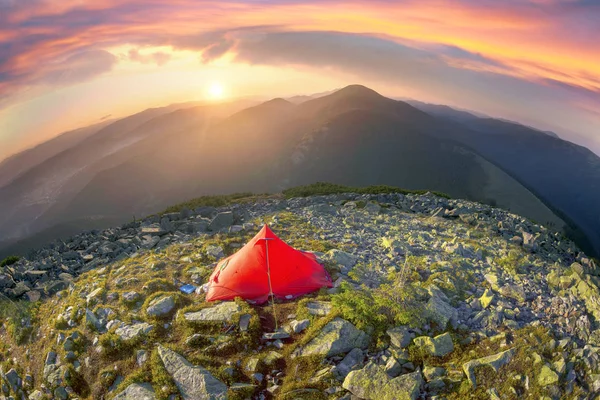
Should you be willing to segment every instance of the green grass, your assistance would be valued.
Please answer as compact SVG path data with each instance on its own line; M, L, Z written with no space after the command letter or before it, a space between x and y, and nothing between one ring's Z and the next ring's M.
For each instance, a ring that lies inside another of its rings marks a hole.
M249 192L242 192L225 195L218 195L202 196L170 207L160 213L161 215L166 213L179 212L185 209L189 209L192 210L199 207L220 207L235 203L253 202L258 199L268 197L270 194L256 194Z
M0 262L0 268L14 264L20 260L20 257L16 256L10 256L8 257L7 257L1 261Z
M3 323L8 333L15 342L20 345L26 343L30 337L37 319L38 304L27 301L16 301L14 302L7 299L2 300L0 296L0 324Z
M375 185L363 187L355 187L323 182L319 182L312 184L303 186L299 186L286 189L282 193L285 198L302 197L306 197L316 195L325 195L345 193L372 194L387 194L391 193L412 194L420 194L431 193L443 198L451 198L447 194L435 191L421 190L409 190L387 185ZM232 194L218 195L207 195L192 199L172 206L157 214L160 215L175 212L179 212L185 209L192 210L199 207L220 207L237 203L250 203L262 199L281 196L280 195L268 193L258 194L250 192L241 192Z
M440 192L423 190L409 190L387 185L375 185L364 187L354 187L342 185L323 182L319 182L308 185L295 187L284 190L283 193L286 198L301 197L305 197L317 195L327 195L345 193L372 194L388 194L392 193L411 194L420 194L431 193L444 198L450 198L448 195Z

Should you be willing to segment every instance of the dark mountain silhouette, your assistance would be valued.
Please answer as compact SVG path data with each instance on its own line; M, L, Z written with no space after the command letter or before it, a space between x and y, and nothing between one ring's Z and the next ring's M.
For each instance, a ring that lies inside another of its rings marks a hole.
M380 184L445 192L453 196L497 205L566 231L581 242L589 241L587 248L600 248L600 239L593 231L600 232L600 210L590 205L599 198L600 159L585 149L542 132L514 123L488 118L443 106L430 107L421 110L405 102L389 99L364 86L352 85L335 92L296 104L283 99L276 99L248 108L239 104L156 111L151 110L114 122L75 146L43 162L0 191L0 206L14 205L18 211L0 214L0 238L13 241L37 234L41 241L55 234L61 236L88 227L101 227L159 211L168 205L202 195L245 191L272 192L292 186L320 181L327 181L354 186ZM35 193L52 177L57 175L47 193Z

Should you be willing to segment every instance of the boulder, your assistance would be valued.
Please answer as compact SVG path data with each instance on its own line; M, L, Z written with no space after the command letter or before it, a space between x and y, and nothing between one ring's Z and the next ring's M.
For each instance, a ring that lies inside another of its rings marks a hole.
M126 340L124 341L136 339L142 336L147 334L153 330L154 326L142 321L141 323L137 323L132 325L125 325L115 330L115 334L119 336L121 340Z
M515 351L515 348L512 348L503 352L485 357L469 361L463 365L463 369L469 380L473 388L476 388L475 369L482 367L490 367L496 372L503 366L509 363L514 355Z
M122 392L116 395L112 400L155 400L156 396L153 388L151 384L147 383L135 383L130 385Z
M488 289L486 289L482 296L479 299L482 308L487 309L494 299L494 295L493 292Z
M396 347L401 349L407 347L410 343L414 336L414 334L409 331L407 326L398 326L387 330L387 333L390 338L390 342L392 346Z
M395 378L390 378L381 366L371 362L362 369L353 371L348 374L343 383L343 388L349 391L356 396L362 399L371 400L416 400L419 395L423 382L420 370L409 374L401 375Z
M548 365L544 365L541 369L539 374L537 378L537 381L540 386L545 386L552 385L558 382L559 381L559 377L557 373L551 369Z
M358 257L346 252L336 249L332 249L325 254L322 258L323 261L328 261L342 266L341 272L347 274L356 264L358 260Z
M159 345L158 349L158 353L167 371L171 376L177 387L183 400L227 400L227 394L228 388L224 383L217 379L207 370L200 366L194 366L182 356L171 350Z
M223 302L214 306L202 309L198 311L186 313L184 315L184 319L189 322L231 322L234 315L242 310L238 304L234 302Z
M234 220L233 213L229 211L227 212L223 212L219 213L213 218L208 227L209 230L214 232L222 230L229 227L233 224Z
M146 312L148 316L155 317L162 317L167 315L173 310L175 306L175 302L173 296L163 296L155 299L151 301L147 308Z
M456 309L446 302L442 297L438 296L432 296L427 303L426 308L430 312L430 317L440 328L445 329L447 326L448 322L456 322L458 317L458 313Z
M224 257L224 251L222 247L221 246L213 245L208 245L206 249L206 253L207 255L216 259L220 259Z
M325 316L329 314L332 310L333 306L330 302L320 301L309 301L306 305L307 311L308 309L309 314L317 316Z
M499 291L503 296L511 298L521 303L525 301L526 297L525 292L522 285L512 284L507 284L502 286Z
M347 353L355 348L367 349L370 339L368 335L355 327L352 323L338 317L334 319L323 327L323 329L310 341L302 348L297 351L296 356L320 355L328 357Z
M452 338L448 332L433 338L425 336L416 337L413 341L414 344L423 351L433 356L438 357L442 357L452 352L454 349Z
M364 351L358 348L354 348L344 358L340 363L335 366L332 372L338 379L342 380L353 370L362 365L364 358Z
M292 332L297 334L300 333L305 330L309 325L311 320L305 319L304 320L297 321L299 320L294 320L290 322L290 327Z

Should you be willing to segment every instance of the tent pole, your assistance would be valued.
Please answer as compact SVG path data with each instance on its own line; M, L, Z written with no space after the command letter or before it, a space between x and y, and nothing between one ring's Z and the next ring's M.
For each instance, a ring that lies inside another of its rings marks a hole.
M274 318L275 322L275 326L276 330L278 329L278 325L276 312L274 298L274 294L272 288L271 277L270 272L269 253L269 249L268 244L269 238L265 238L266 252L266 257L267 269L269 285L270 294L271 298L273 313Z

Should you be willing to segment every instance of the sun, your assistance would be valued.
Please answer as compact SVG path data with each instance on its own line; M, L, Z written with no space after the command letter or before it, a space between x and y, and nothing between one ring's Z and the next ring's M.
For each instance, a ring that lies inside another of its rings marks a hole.
M222 99L224 96L224 89L222 85L218 82L212 82L209 87L208 90L208 94L211 99L216 100Z

